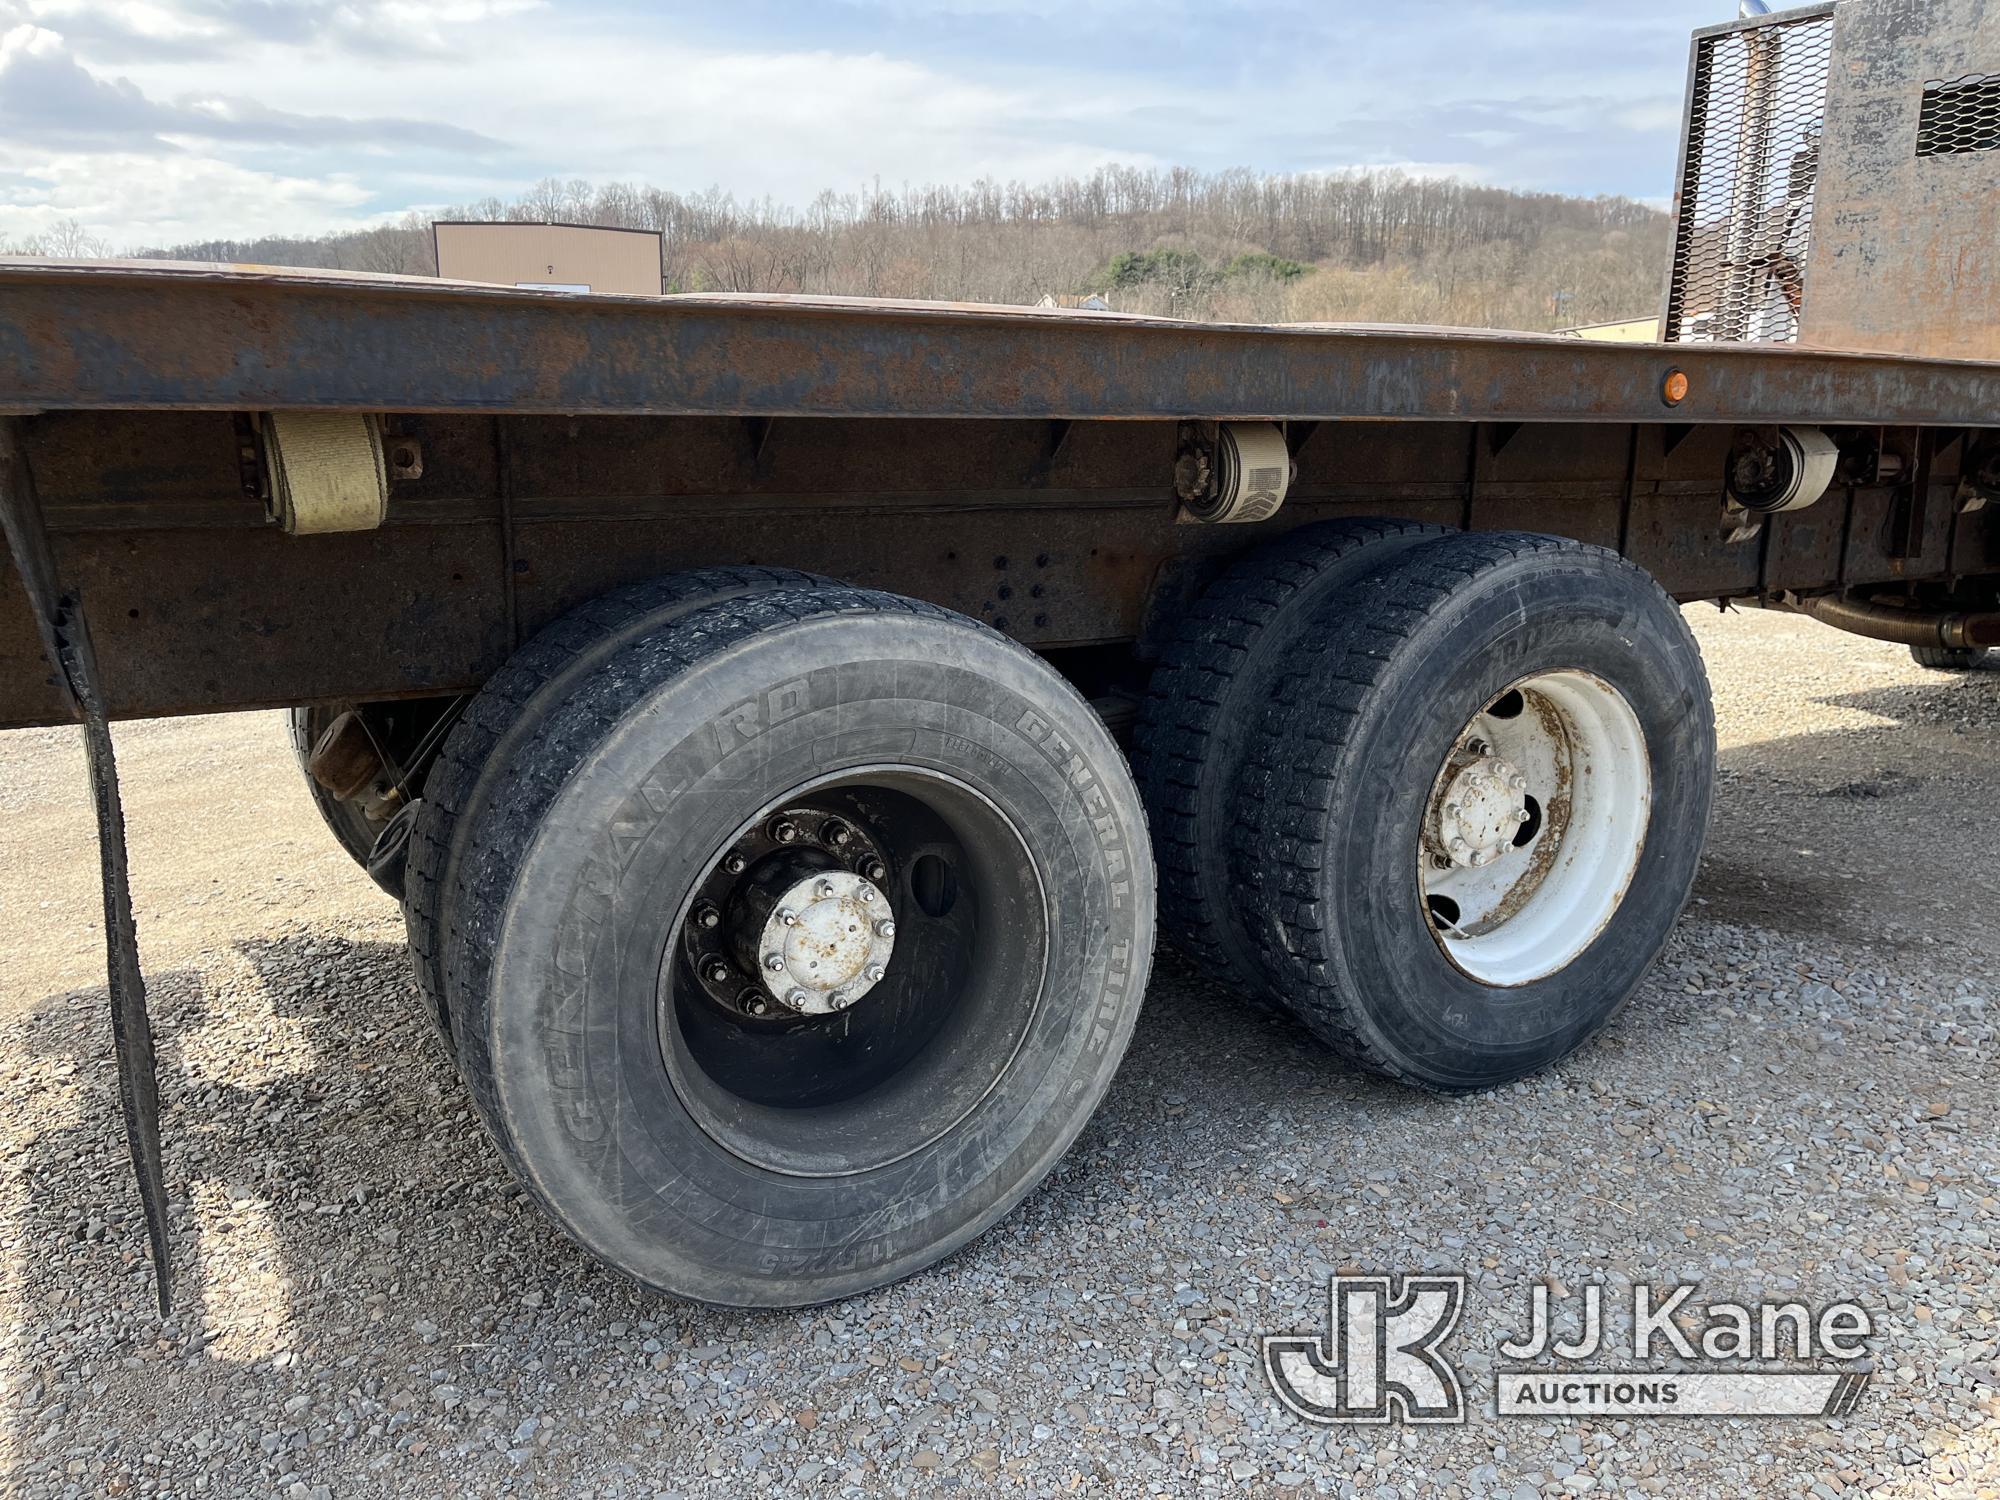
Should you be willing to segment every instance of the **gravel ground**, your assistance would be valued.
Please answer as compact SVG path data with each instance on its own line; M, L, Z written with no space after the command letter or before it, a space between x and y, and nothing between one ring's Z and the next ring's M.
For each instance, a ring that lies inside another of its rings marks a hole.
M19 1495L480 1495L537 1488L603 1496L1008 1493L1448 1495L2000 1495L2000 1276L1993 1231L2000 1164L1990 877L2000 839L2000 670L1962 679L1919 672L1898 649L1842 638L1804 620L1694 613L1718 688L1723 749L1719 807L1698 897L1657 975L1606 1037L1547 1076L1475 1099L1434 1099L1349 1073L1291 1024L1260 1014L1163 953L1134 1046L1106 1105L1057 1174L1010 1219L940 1268L879 1293L813 1312L741 1315L645 1296L582 1260L511 1185L411 1002L397 913L334 848L293 776L278 715L211 718L121 728L140 924L160 1032L180 1306L158 1322L117 1127L81 757L71 730L0 734L0 1190L7 1313L0 1351L0 1472ZM1877 1315L1876 1381L1848 1421L1538 1421L1491 1416L1490 1350L1520 1324L1529 1285L1605 1281L1611 1305L1633 1279L1702 1281L1702 1297L1859 1299ZM1477 1286L1455 1340L1477 1409L1461 1428L1310 1428L1275 1404L1256 1365L1256 1335L1319 1329L1335 1269L1467 1271Z

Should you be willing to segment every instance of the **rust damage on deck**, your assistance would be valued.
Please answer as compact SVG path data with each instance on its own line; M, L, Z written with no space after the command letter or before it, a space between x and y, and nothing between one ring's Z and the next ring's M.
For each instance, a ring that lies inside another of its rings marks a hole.
M0 260L0 404L22 409L263 410L288 407L597 414L1118 419L1172 418L1547 421L1986 423L2000 406L2000 367L1980 362L1758 347L1611 344L1533 334L1378 326L1199 324L1115 314L872 300L737 295L585 296L431 280L231 268ZM1660 390L1675 368L1690 380L1687 400L1669 410Z
M86 598L113 716L457 693L480 683L523 636L578 602L635 579L723 561L791 565L928 599L982 619L1040 650L1137 644L1228 557L1267 536L1317 519L1365 514L1568 535L1623 551L1683 599L1933 581L1944 587L2000 571L2000 507L1964 508L1965 486L1993 449L2000 365L1780 348L1596 344L1544 335L1364 327L1238 327L1068 311L757 296L591 297L415 279L219 268L0 262L0 406L16 411L63 572ZM381 413L397 458L385 526L348 535L284 536L267 521L242 440L254 413L325 407ZM1858 450L1908 450L1902 477L1859 472L1813 508L1770 518L1753 540L1732 542L1720 508L1724 464L1739 425L1842 424ZM1180 418L1289 421L1297 474L1279 515L1251 527L1184 524L1173 489ZM63 713L12 569L0 570L0 725L57 722ZM1661 382L1675 368L1691 378L1686 401L1666 407Z

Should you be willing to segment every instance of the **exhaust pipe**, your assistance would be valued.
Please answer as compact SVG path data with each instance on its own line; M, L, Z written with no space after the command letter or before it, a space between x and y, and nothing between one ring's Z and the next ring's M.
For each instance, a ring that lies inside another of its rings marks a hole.
M2000 646L2000 611L1940 612L1905 609L1847 597L1827 596L1804 598L1787 593L1776 596L1780 607L1809 616L1831 626L1863 637L1914 647L1977 649Z

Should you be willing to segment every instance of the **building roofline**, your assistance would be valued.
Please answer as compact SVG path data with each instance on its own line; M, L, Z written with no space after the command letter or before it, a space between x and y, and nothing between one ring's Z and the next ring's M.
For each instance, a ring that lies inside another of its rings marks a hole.
M646 235L663 239L663 230L577 223L565 221L510 220L431 220L432 230L442 227L554 227Z

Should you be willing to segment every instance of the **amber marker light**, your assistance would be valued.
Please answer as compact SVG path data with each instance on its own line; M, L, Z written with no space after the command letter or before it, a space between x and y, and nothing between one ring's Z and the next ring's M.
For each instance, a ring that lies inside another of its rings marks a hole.
M1668 372L1662 384L1662 397L1667 406L1677 406L1685 400L1689 392L1689 378L1683 371L1676 369Z

